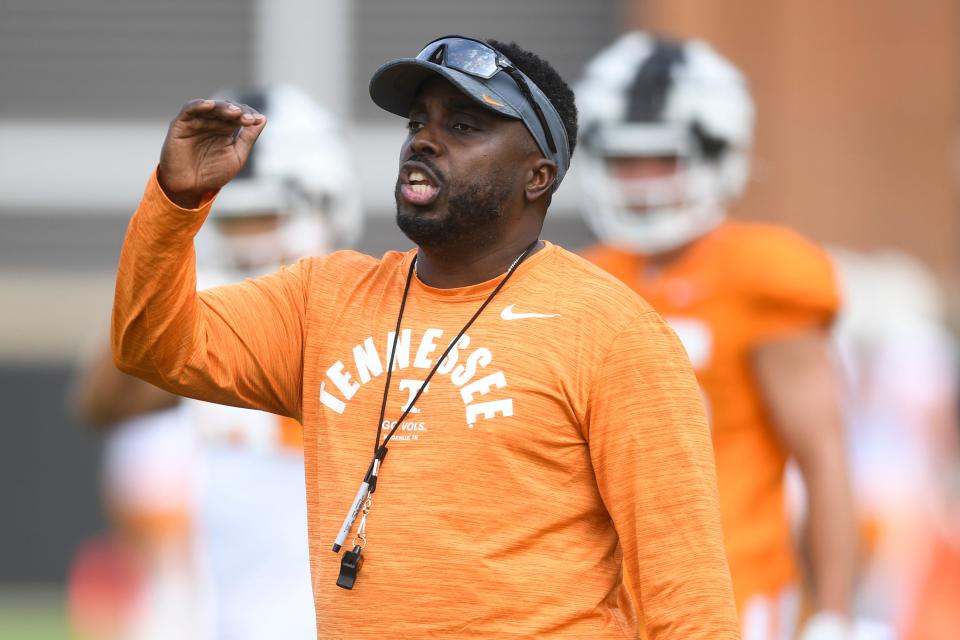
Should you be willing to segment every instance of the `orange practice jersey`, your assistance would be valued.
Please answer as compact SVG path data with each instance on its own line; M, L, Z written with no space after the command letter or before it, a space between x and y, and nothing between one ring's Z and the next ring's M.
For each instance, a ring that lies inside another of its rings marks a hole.
M712 450L695 378L675 334L634 292L584 260L551 244L525 261L451 353L399 429L381 471L367 527L366 559L352 592L335 587L341 559L330 548L373 453L375 433L390 428L447 345L501 279L457 289L434 289L413 278L399 337L393 331L413 251L387 253L381 261L352 251L299 261L294 267L237 285L195 293L192 240L210 205L191 212L169 203L153 178L128 231L119 267L112 339L115 357L124 369L180 393L300 418L304 429L311 563L320 638L397 637L636 638L644 626L650 639L738 638L739 633L722 541ZM397 351L384 424L378 423L389 350L396 337ZM623 587L624 573L639 595L634 601Z
M784 501L783 475L786 456L763 405L760 390L751 367L751 354L759 345L800 330L830 323L838 309L839 298L833 270L826 254L789 230L772 226L728 221L686 249L676 260L656 272L644 258L605 247L593 247L585 256L632 287L666 318L684 343L702 388L713 435L725 540L738 606L754 594L776 592L795 577L795 569Z

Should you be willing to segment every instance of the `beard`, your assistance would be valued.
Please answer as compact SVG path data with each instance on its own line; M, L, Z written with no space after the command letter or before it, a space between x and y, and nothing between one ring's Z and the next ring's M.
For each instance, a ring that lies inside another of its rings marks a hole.
M417 207L402 200L399 179L394 192L397 206L396 222L401 231L418 246L435 249L453 248L468 245L474 247L490 246L499 238L500 230L497 221L503 217L503 207L510 194L511 186L506 177L496 174L468 184L460 182L443 182L443 198L447 200L446 214L439 213L436 208L441 199L425 207Z

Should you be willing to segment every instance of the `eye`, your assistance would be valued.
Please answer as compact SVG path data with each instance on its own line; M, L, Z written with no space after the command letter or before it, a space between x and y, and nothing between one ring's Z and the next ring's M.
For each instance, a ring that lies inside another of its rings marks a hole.
M452 128L458 132L465 133L479 130L477 128L469 124L462 122L456 122L452 124Z
M406 128L410 133L414 133L418 131L423 127L423 123L413 120L407 122Z

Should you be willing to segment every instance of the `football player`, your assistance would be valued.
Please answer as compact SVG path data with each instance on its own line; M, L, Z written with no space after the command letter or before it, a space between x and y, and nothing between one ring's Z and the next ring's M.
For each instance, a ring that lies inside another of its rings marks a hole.
M181 477L189 477L193 510L191 526L200 599L204 602L214 638L316 638L316 630L309 567L301 430L295 421L261 412L179 398L117 371L105 343L98 357L87 366L74 395L80 412L90 423L113 426L113 440L181 438L185 424L196 447L196 466L184 459L174 467ZM298 88L283 85L241 94L226 94L218 97L250 105L269 117L271 124L258 141L242 172L220 193L211 221L197 238L198 288L209 288L268 273L303 256L321 254L352 245L361 233L362 219L349 153L334 118ZM140 462L122 465L135 474L137 468L150 468L151 451L160 454L164 448L123 447L141 453ZM152 420L147 432L142 426L143 414L164 415L166 420ZM139 503L135 495L127 500L129 510ZM176 409L153 414L176 404Z
M789 457L795 460L806 484L809 501L807 536L815 612L806 624L803 638L845 638L855 561L855 537L836 382L827 332L840 303L831 263L823 251L790 230L771 225L737 222L725 217L728 204L745 190L755 111L743 75L703 41L676 41L635 32L622 37L591 60L577 89L582 134L580 167L585 218L602 243L587 252L587 257L634 288L669 321L683 343L698 375L713 430L725 541L745 640L791 638L798 618L798 571L784 504L784 468Z

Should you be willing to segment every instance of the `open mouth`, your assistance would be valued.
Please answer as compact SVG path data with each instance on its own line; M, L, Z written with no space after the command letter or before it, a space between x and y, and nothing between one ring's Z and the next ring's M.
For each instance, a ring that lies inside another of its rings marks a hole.
M419 163L405 163L401 169L400 182L400 191L402 196L408 203L418 206L424 206L433 202L437 197L439 193L438 181L430 170Z

